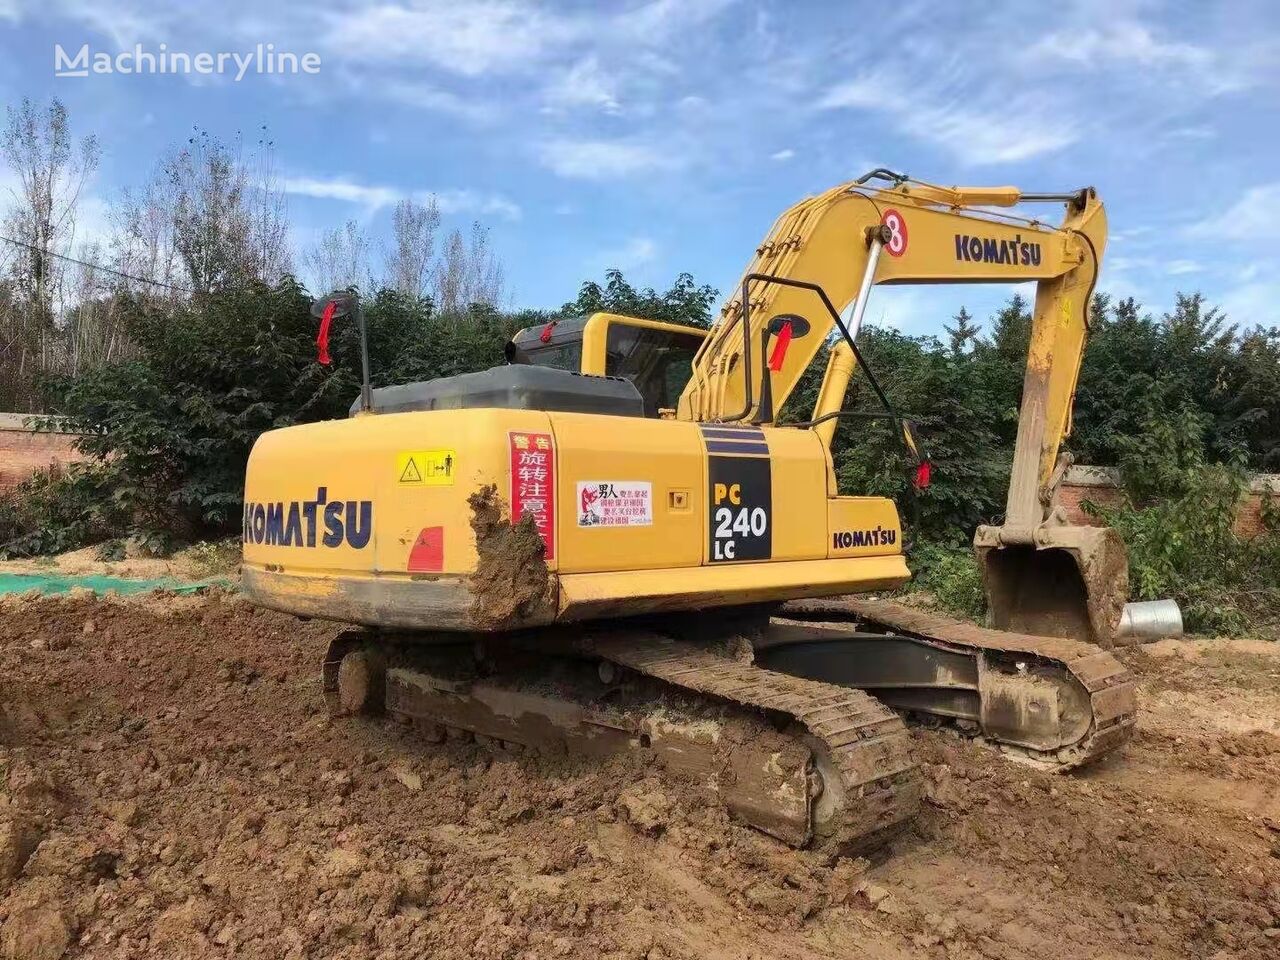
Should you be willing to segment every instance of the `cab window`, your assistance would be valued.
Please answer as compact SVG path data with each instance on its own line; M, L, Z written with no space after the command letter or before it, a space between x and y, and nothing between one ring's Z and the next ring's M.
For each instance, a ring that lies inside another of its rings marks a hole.
M700 333L683 333L630 326L615 322L609 325L606 341L606 375L630 378L644 399L646 416L656 417L661 408L674 408L680 395L691 376L693 359L703 339Z

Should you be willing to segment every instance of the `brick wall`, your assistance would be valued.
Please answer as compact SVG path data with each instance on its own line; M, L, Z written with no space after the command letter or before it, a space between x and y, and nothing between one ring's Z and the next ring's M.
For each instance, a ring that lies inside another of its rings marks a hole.
M36 432L27 423L29 416L24 414L0 413L0 493L8 491L35 472L55 464L67 464L84 458L73 448L78 435L62 432Z
M1080 505L1086 499L1103 506L1114 506L1123 502L1117 472L1111 468L1077 465L1068 469L1055 493L1053 504L1062 507L1070 522L1080 524L1099 524L1097 520L1084 512ZM1239 509L1234 529L1242 536L1254 536L1262 531L1261 509L1264 498L1269 497L1280 507L1280 475L1254 475L1250 484L1250 493Z

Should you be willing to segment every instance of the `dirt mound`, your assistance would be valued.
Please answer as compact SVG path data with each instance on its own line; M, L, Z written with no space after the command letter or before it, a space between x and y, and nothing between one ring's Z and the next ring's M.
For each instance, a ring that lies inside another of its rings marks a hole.
M490 628L509 627L524 622L548 622L554 611L554 587L545 560L545 546L530 514L513 523L505 518L506 508L493 485L486 485L469 497L470 522L476 541L478 560L469 582L473 599L471 614L475 623Z
M0 957L568 957L572 958L917 957L1275 957L1280 943L1280 821L1269 740L1227 741L1236 731L1203 731L1204 744L1223 743L1223 770L1195 771L1178 762L1174 739L1188 734L1164 723L1179 712L1155 694L1141 734L1122 756L1078 777L1042 775L942 733L918 733L918 751L931 787L920 825L871 863L793 851L696 802L698 792L633 758L604 765L519 755L453 740L430 746L393 721L327 719L316 675L320 655L338 627L254 610L233 596L215 593L199 598L106 601L87 598L4 601L0 618ZM1203 658L1177 667L1226 690L1229 681Z

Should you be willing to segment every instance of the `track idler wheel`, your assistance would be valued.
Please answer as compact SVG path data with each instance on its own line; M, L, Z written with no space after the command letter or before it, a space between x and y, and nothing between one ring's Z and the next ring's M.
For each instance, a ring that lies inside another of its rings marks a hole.
M386 683L386 663L384 657L369 645L370 636L362 631L344 631L331 642L322 665L322 683L329 714L335 717L363 714L367 715L380 713L385 709Z
M338 699L340 708L345 715L381 713L385 706L386 670L385 663L379 655L367 649L348 652L340 661L338 673Z

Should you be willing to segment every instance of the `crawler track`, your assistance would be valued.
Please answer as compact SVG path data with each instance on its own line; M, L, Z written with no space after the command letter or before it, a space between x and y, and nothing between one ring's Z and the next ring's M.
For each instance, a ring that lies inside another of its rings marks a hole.
M846 599L794 601L784 605L781 616L905 637L938 650L974 656L981 665L1000 660L1023 673L1038 672L1081 697L1072 709L1087 710L1087 722L1078 723L1079 737L1045 750L1002 734L1000 729L984 725L983 734L1001 748L1048 766L1065 770L1088 764L1120 747L1132 735L1136 720L1136 682L1125 666L1111 654L1087 643L1066 639L1025 635L985 628L882 600L851 598Z
M692 779L746 822L793 845L853 852L883 843L916 815L923 793L922 777L912 757L912 739L900 715L862 691L769 671L676 639L641 631L589 632L567 638L546 636L539 654L514 652L514 661L468 675L448 668L462 657L395 644L363 631L347 631L332 644L324 664L325 689L335 710L383 709L444 735L444 730L465 731L503 744L595 756L639 752ZM601 662L623 668L599 670Z
M822 794L813 798L813 837L820 842L855 847L870 844L892 832L916 815L923 791L921 775L912 757L910 736L902 719L890 708L860 690L785 675L711 653L688 643L659 637L626 635L608 639L590 639L583 642L585 650L676 687L750 708L786 715L820 745L815 758L825 781Z

